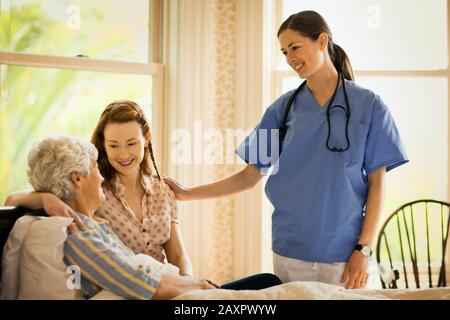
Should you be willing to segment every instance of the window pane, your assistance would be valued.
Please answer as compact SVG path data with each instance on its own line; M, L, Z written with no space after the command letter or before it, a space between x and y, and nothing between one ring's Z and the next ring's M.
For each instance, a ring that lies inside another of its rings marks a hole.
M101 113L107 104L117 99L130 99L137 102L143 107L150 122L152 114L152 91L153 81L151 76L118 74L84 71L75 71L19 67L3 67L2 77L10 80L2 81L2 98L0 102L0 182L0 203L4 203L6 195L15 190L23 189L27 187L26 169L27 165L27 155L33 143L46 136L53 134L69 134L79 136L89 140Z
M1 17L0 50L38 54L74 57L82 55L92 58L138 62L147 62L148 56L149 30L149 1L103 0L99 1L79 0L3 0L2 5Z
M448 123L447 78L369 78L359 77L358 81L362 86L370 88L381 96L389 108L396 122L405 145L410 162L403 166L387 174L387 184L385 212L391 212L401 204L409 201L426 198L445 200L448 194Z
M358 70L434 70L447 68L447 7L446 0L417 0L413 2L409 0L338 0L283 0L283 20L291 14L301 11L311 9L320 13L327 21L333 33L333 41L341 46L347 53L354 68ZM286 64L280 60L280 66L286 69Z
M388 106L394 118L399 130L410 160L408 164L395 169L387 174L387 187L384 211L386 215L402 204L417 199L430 198L443 200L447 199L448 191L448 141L447 80L443 78L391 78L357 77L357 83L372 90L381 96L383 100ZM301 83L297 76L282 79L282 92L286 92L295 88Z
M304 79L300 79L298 76L294 76L292 77L286 77L282 78L282 92L279 94L285 93L296 88L301 84Z

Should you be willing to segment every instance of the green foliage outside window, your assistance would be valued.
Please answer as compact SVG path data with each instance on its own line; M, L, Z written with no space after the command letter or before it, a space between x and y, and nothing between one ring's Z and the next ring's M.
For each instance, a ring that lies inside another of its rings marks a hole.
M3 204L7 195L14 191L28 188L26 172L28 151L34 143L45 136L55 134L70 134L89 139L102 111L107 104L116 99L132 99L143 107L150 121L151 118L153 78L148 75L121 74L101 72L68 70L49 68L37 68L9 65L2 65L1 73L0 122L0 203ZM26 4L15 8L10 26L5 24L6 19L0 20L0 42L1 50L9 49L13 52L35 52L41 50L38 46L44 45L40 38L45 37L44 32L51 30L53 39L61 39L58 43L45 44L51 46L61 46L61 52L69 52L70 46L83 44L83 36L81 32L78 41L66 41L57 35L67 32L58 25L51 29L51 19L39 4ZM89 48L91 55L111 58L112 52L120 57L122 52L129 50L123 45L124 41L114 32ZM89 18L99 20L103 19L102 14L94 14ZM11 27L11 42L7 41ZM7 16L8 12L2 12L2 17Z

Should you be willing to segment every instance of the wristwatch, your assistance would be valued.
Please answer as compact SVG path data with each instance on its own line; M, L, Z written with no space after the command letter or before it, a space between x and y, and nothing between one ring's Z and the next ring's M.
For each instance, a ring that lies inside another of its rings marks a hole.
M360 245L362 244L357 244L354 249L355 250L360 251L364 256L369 257L372 255L372 251L370 246Z

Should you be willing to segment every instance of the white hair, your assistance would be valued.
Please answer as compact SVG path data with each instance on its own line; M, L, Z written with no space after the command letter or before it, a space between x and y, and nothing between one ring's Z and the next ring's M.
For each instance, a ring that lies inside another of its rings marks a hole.
M92 162L97 160L98 152L94 145L88 142L78 138L70 136L58 135L59 136L48 137L42 140L35 145L29 153L28 158L28 164L29 168L28 173L29 180L34 190L38 192L46 192L53 193L66 203L74 199L74 192L71 177L71 172L78 172L84 177L89 175Z

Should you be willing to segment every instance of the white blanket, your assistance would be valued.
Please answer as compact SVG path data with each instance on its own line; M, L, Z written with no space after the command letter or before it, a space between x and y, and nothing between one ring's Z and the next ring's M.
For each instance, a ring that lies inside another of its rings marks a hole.
M197 290L183 294L175 298L177 300L273 300L361 300L384 299L397 299L416 300L420 299L437 300L450 300L450 287L426 289L389 289L371 290L365 289L347 290L341 287L317 282L292 282L261 290L243 290L239 291L235 290L216 289L208 290Z

